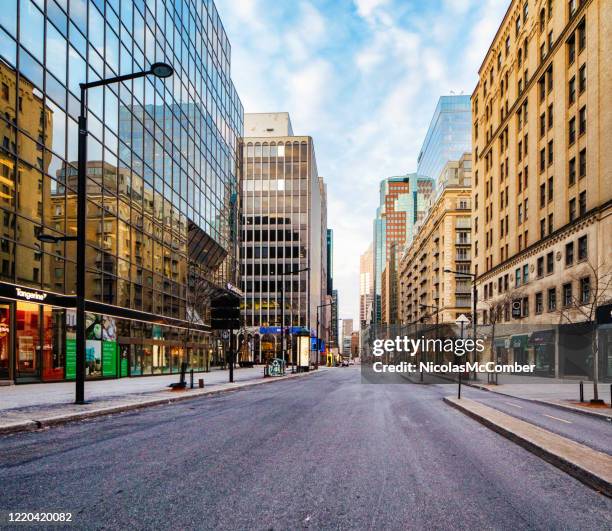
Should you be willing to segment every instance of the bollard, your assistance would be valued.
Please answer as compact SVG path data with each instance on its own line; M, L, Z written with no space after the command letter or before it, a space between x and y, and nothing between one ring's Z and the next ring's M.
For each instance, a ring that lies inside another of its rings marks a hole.
M580 400L581 403L584 402L584 390L583 381L581 380L579 384L579 388Z
M190 371L190 388L193 389L194 387L194 372L193 367Z
M200 389L204 388L204 379L202 378L201 377L198 381L199 387Z

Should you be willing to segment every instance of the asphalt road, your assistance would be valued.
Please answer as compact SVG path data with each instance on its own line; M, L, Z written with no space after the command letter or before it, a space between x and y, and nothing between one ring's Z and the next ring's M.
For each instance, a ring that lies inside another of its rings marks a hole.
M603 417L598 418L580 413L575 413L552 406L529 400L526 400L462 385L462 396L482 403L517 418L521 419L602 452L612 455L612 424ZM437 392L440 396L457 395L457 384L429 375L428 380L432 392ZM411 377L413 381L418 381L418 377Z
M62 426L39 432L0 437L0 512L5 523L7 511L71 511L76 525L83 528L284 529L611 529L612 501L440 401L439 386L360 384L359 369L352 366L237 392Z

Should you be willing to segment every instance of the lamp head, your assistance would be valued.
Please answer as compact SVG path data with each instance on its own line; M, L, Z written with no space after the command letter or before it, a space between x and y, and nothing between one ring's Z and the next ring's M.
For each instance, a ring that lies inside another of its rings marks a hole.
M173 75L174 71L172 67L168 64L161 62L156 62L151 65L150 72L153 75L159 78L167 78Z
M56 243L59 241L57 237L51 234L40 233L37 237L38 240L43 243Z

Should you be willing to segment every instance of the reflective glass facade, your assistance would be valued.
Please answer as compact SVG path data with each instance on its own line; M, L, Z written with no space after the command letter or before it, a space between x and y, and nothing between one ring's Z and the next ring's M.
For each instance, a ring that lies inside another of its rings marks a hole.
M466 152L471 152L471 104L469 95L458 95L456 96L441 96L436 107L418 158L417 174L437 180L446 163L450 160L458 160Z
M69 377L70 337L70 313L76 286L75 242L41 243L39 233L74 237L76 229L77 120L79 109L79 83L148 69L152 62L164 61L174 66L174 76L164 80L151 76L88 91L87 231L87 293L92 329L111 318L118 351L126 344L131 374L163 372L176 368L180 357L198 368L206 364L204 357L214 350L207 324L207 298L194 295L194 291L211 295L222 290L228 282L237 283L237 139L242 135L243 109L230 77L230 45L212 0L5 0L0 11L0 301L7 300L8 356L6 371L0 362L0 376L19 378L19 356L32 357L32 378L54 379ZM25 304L12 286L31 289L38 298L26 300L41 310L19 308ZM28 347L29 340L19 340L19 330L27 321L36 325L25 336L45 347ZM92 365L89 376L104 376L104 352L98 366ZM47 359L42 352L45 348L58 351ZM27 318L32 312L41 314L34 320ZM55 341L56 334L69 334Z

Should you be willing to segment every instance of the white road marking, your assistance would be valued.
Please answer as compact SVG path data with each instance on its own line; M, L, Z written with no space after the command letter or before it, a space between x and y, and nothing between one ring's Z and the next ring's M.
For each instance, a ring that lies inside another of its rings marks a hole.
M547 414L543 414L543 415L552 419L554 419L568 424L572 424L572 422L556 417Z
M511 405L515 407L523 409L521 408L523 407L519 405L514 403L509 402L505 402L506 404Z

